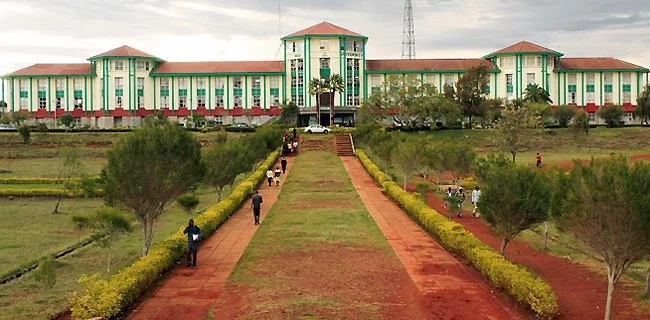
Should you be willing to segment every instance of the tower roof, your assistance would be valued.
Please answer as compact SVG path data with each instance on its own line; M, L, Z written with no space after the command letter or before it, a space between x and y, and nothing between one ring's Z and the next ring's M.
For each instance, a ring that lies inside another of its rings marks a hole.
M514 44L494 52L484 57L488 58L503 54L526 53L547 53L551 55L558 56L562 56L563 54L559 52L550 49L527 41L521 41Z
M147 58L159 61L163 61L163 60L154 56L150 54L131 47L126 45L122 45L124 46L119 47L89 58L88 60L96 60L100 58L117 57L122 57Z
M326 21L322 22L312 26L293 33L283 37L283 39L290 38L306 36L310 36L325 35L329 36L336 35L341 35L357 37L368 38L360 34L338 26Z

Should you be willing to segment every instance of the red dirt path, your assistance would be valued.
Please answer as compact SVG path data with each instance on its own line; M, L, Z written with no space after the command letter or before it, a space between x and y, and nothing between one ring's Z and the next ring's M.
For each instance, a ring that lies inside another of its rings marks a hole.
M431 319L527 319L532 316L520 308L513 301L498 293L477 272L461 263L444 249L414 222L395 204L384 195L356 157L341 157L344 165L361 199L427 302L432 313Z
M157 287L152 294L140 303L127 318L131 320L177 320L206 319L210 307L218 297L222 294L225 283L257 229L253 221L250 199L234 214L209 238L202 244L198 251L197 268L176 267L161 286ZM264 200L261 212L261 221L263 221L272 206L277 200L281 187L270 187L264 182L259 190ZM287 174L291 167L293 158L287 157L288 165Z
M558 320L569 320L600 319L604 318L604 310L607 288L607 281L606 276L595 273L585 266L557 257L536 250L524 242L516 239L509 243L505 256L510 260L523 265L537 273L551 285L558 297L560 313ZM642 313L635 308L635 303L631 297L634 293L623 283L619 283L615 291L612 310L613 314L612 319L650 319L650 313ZM492 234L488 226L480 219L475 218L467 211L461 219L453 218L457 222L462 224L465 228L494 249L499 250L502 241ZM445 212L444 204L441 198L434 194L428 194L428 205L441 214Z

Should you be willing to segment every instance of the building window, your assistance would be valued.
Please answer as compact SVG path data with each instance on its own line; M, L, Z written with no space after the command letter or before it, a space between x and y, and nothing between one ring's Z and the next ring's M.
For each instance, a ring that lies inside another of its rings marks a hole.
M20 109L22 109L23 110L28 108L28 98L22 97L20 99Z
M574 72L573 74L568 74L567 77L567 84L569 95L569 103L574 104L576 104L577 98L577 83L576 85L577 80L577 76Z
M215 116L214 119L216 125L222 125L223 123L223 116Z
M118 60L119 61L114 61L114 70L117 71L123 71L124 69L124 61Z
M179 96L179 108L186 108L187 106L187 96Z
M622 76L622 102L623 104L627 104L631 103L631 73L623 73Z
M74 108L77 109L82 109L83 107L83 99L80 97L75 97L74 104Z
M588 113L588 117L590 122L595 122L596 120L596 114L594 113Z
M320 58L320 68L323 69L329 69L330 67L330 58Z
M121 90L123 90L123 78L121 77L116 77L115 80L115 88Z
M116 107L118 108L122 108L122 96L116 96Z
M38 83L37 81L38 87L38 91L41 92L45 92L47 89L47 80L45 79L38 79Z
M162 108L169 108L169 96L160 96L161 104Z
M629 112L628 112L624 114L624 121L627 122L632 122L633 120L633 113Z
M26 80L19 80L20 91L23 92L28 92L29 90L29 82Z
M527 84L536 84L535 77L535 73L527 73Z
M512 97L513 95L514 90L513 83L513 74L506 74L506 89L507 97Z
M499 66L503 68L503 67L508 68L512 68L513 66L513 58L511 57L502 57L504 58L499 58Z
M137 104L138 108L144 108L144 96L138 96L137 99Z
M357 40L347 40L346 43L346 50L349 52L362 52L363 47L363 43L361 41Z
M604 102L605 104L609 104L613 103L613 74L611 73L604 73L603 75L604 89L603 87L604 95Z
M346 88L345 92L346 100L348 106L358 106L360 98L360 87L359 74L360 66L359 59L348 58L347 61L346 84Z
M576 104L576 92L569 92L569 103L572 104Z
M320 40L320 47L319 47L321 51L328 51L329 49L329 40Z
M251 93L253 100L253 106L261 106L261 78L259 77L252 77L252 88Z
M149 71L150 69L150 62L148 61L137 61L136 64L136 70L139 71Z
M291 81L291 100L295 102L299 106L304 106L304 63L302 59L294 59L290 61Z
M207 107L206 106L206 99L207 101L206 94L206 88L205 90L206 83L206 79L201 77L196 79L196 83L197 81L197 106L201 108Z
M224 107L224 96L222 95L217 95L215 98L215 107Z
M541 67L542 65L542 58L543 57L539 56L537 57L536 58L536 67Z
M523 63L524 63L524 67L534 67L535 65L535 57L531 56L526 56Z
M206 96L204 95L201 95L197 96L197 103L199 108L205 108L206 106Z
M595 103L595 73L587 73L585 74L586 86L586 94L585 99L586 97L586 103Z
M223 77L218 77L216 78L215 79L215 106L218 107L224 107L224 97L225 91L224 89L225 85L225 81Z
M47 98L43 97L40 97L39 100L39 109L46 109L47 107Z
M278 77L271 77L269 82L270 90L270 98L273 106L278 106L280 103L280 98L279 91L280 93L279 86L280 78Z
M444 77L444 84L447 85L454 85L454 79L453 75L446 74Z
M179 89L187 89L187 79L185 78L178 78L178 83Z
M241 107L242 105L242 96L234 96L234 107Z
M233 88L237 89L241 89L243 84L242 77L233 77Z
M260 96L253 96L253 106L261 106L261 100Z

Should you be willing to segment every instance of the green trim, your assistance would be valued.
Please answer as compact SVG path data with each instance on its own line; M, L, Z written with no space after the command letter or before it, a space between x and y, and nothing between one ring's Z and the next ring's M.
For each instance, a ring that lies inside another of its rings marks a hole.
M582 81L581 92L581 98L582 104L580 105L584 106L585 104L585 74L586 73L582 72L581 81Z
M192 111L193 105L193 100L192 98L194 94L193 89L193 79L191 75L189 78L189 97L186 102L186 109L189 104L189 110Z
M446 70L426 69L421 70L367 70L366 72L369 74L401 74L399 75L408 74L421 74L419 73L428 74L463 74L467 72L467 70ZM501 70L490 70L489 72L493 74L497 74L501 73Z
M211 99L214 94L214 92L212 92L211 85L212 79L209 75L207 79L208 83L208 92L207 96L208 110L212 110L212 99Z
M564 56L564 54L559 52L553 51L547 52L549 51L523 51L521 52L513 52L497 53L495 52L482 57L485 59L488 59L497 57L511 56L532 55L550 55L558 57L560 57Z
M600 104L598 105L602 106L603 104L603 86L604 88L603 81L603 74L604 73L600 72Z
M265 110L267 109L266 98L267 94L266 90L267 84L267 80L266 76L263 76L262 79L261 89L262 97L263 102L262 103L264 107L262 108Z
M494 99L497 99L498 97L498 81L497 74L494 74Z
M440 93L443 93L442 75L443 74L438 74L439 80L439 89L438 89Z
M285 72L277 71L271 71L269 72L215 72L195 73L197 72L191 73L150 73L149 76L154 77L169 77L174 76L179 77L200 76L198 77L215 76L250 76L277 75L281 75Z
M282 88L283 92L281 101L283 104L286 99L286 89L287 85L286 74L288 66L287 63L287 54L286 41L283 41L284 60L283 65L283 71L281 76L282 84Z
M635 69L608 69L604 68L606 69L555 69L554 71L555 73L559 73L576 72L574 73L583 72L640 72L644 71L646 72L650 72L650 69L641 68Z
M87 104L87 77L84 77L84 93L83 106L84 112L86 112L88 111Z
M248 77L246 76L244 76L244 84L243 97L244 95L243 104L243 109L250 109L248 103L248 94L249 96L248 87Z
M174 111L175 107L174 90L175 92L174 85L174 78L170 76L171 90L171 110Z
M307 48L307 44L308 42L306 38L303 41L303 59L302 57L303 62L303 94L302 92L303 98L303 107L308 106L312 107L311 106L311 94L307 93L309 91L304 89L306 87L307 81L308 81L312 78L311 77L308 73L308 69ZM299 72L298 74L298 78L300 76Z
M70 111L69 104L70 101L69 100L70 95L69 94L69 77L66 77L66 97L65 95L66 103L66 112L68 112Z
M346 66L344 65L347 63L346 58L344 51L346 47L345 38L341 37L339 37L339 42L338 46L339 52L339 74L344 79L342 80L346 81L345 74L344 74ZM343 106L343 97L344 93L340 91L339 96L339 102L340 106Z
M343 37L343 68L343 75L344 87L347 88L347 58L348 60L347 53L347 37ZM341 106L343 106L347 107L347 100L349 92L349 90L344 90L346 91L342 94L341 101ZM335 106L329 106L332 108Z
M365 36L344 35L342 34L305 34L307 35L290 36L286 36L280 39L286 42L288 40L304 39L319 38L339 38L343 37L350 38L367 40L369 38Z
M564 103L566 106L567 102L567 75L565 72L564 77Z
M11 79L11 95L10 93L11 99L11 111L14 112L15 110L15 80L12 76Z
M153 110L156 111L157 109L157 100L156 95L157 97L156 90L156 79L153 79L153 92L152 90L153 98Z
M48 102L47 104L48 108L48 112L51 112L52 105L51 94L51 79L52 78L48 77L48 81L47 98Z
M132 108L131 103L132 105L132 96L133 92L131 84L131 65L132 59L130 58L126 60L128 65L127 70L128 83L127 86L129 95L128 96L128 109L130 112Z
M363 49L362 54L363 52L362 61L362 65L360 66L360 70L362 70L363 77L361 78L364 82L363 85L364 99L367 99L368 93L368 82L366 68L366 42L364 39L363 44ZM423 83L423 80L424 74L421 74L421 83Z
M94 84L94 80L93 82L91 77L90 90L90 95L91 99L90 100L90 104L89 108L91 112L94 111L94 94L93 90Z
M558 78L557 87L557 94L558 98L557 100L557 104L560 104L561 98L561 78L558 74L557 80Z
M637 100L641 93L640 84L641 74L637 72ZM3 88L3 99L4 97L4 86Z
M226 77L226 84L225 88L226 92L226 101L224 106L226 110L230 110L230 94L231 90L229 82L230 77Z
M618 73L618 83L619 101L619 105L622 104L622 78L620 70Z
M30 93L29 95L30 99L30 103L29 110L30 108L30 113L32 112L33 102L33 89L32 91L33 84L31 76L29 79L30 81Z

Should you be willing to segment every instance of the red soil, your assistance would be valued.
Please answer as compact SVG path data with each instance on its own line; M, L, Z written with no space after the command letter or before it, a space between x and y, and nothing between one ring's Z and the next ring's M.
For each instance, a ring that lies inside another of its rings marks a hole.
M593 271L585 266L536 250L524 242L516 239L510 242L506 251L506 256L509 260L523 265L537 273L551 285L558 297L560 313L559 319L564 320L600 319L604 318L604 310L607 288L607 280L605 275ZM612 319L650 319L650 312L643 312L636 308L636 303L632 297L634 293L631 288L624 283L619 283L615 291L612 310L613 314ZM467 211L461 219L454 218L454 220L462 225L481 240L496 250L500 249L501 239L492 234L488 225L481 220L474 217ZM434 194L428 194L428 205L440 213L446 212L441 198Z

